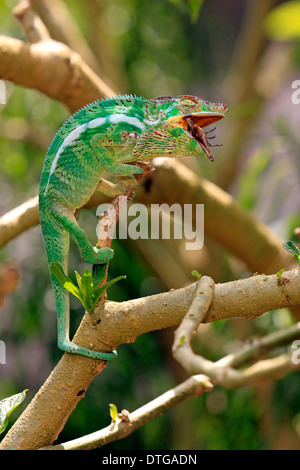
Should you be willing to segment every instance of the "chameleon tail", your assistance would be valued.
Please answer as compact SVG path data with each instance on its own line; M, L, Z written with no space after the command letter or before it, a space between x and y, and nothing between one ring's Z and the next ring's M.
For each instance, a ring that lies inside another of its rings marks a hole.
M84 356L90 358L104 360L112 359L116 357L116 350L111 353L97 352L79 346L70 341L69 336L70 319L69 300L69 295L66 289L61 285L53 274L51 274L51 279L53 287L57 311L58 347L63 351ZM48 258L49 266L53 260L54 261L59 263L65 273L67 273L69 244L69 236L66 231L55 228L55 222L50 226L49 221L45 222L41 217L41 224L45 248Z

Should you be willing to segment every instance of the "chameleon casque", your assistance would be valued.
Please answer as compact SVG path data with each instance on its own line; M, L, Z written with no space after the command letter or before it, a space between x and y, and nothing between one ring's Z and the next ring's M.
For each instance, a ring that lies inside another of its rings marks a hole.
M135 181L133 176L144 171L139 167L128 163L151 160L156 157L169 157L190 156L203 157L213 161L208 140L203 128L212 124L224 117L227 110L225 105L211 103L194 96L162 97L151 99L125 95L96 101L84 107L71 116L67 120L58 131L51 143L45 158L41 177L39 197L39 214L44 244L49 266L52 261L58 262L66 274L68 269L69 235L73 238L77 245L84 262L91 264L105 264L113 258L113 249L93 247L87 238L85 231L79 226L74 215L76 210L87 202L107 173L114 177L126 177ZM81 347L71 342L69 338L69 294L52 273L51 278L55 296L58 322L58 347L67 352L82 355L90 358L106 360L115 357L115 352L110 353L98 352Z

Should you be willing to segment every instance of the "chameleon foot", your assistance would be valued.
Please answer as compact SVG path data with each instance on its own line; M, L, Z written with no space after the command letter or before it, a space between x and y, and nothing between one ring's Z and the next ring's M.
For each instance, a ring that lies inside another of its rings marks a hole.
M113 359L117 357L117 351L113 350L111 353L99 352L86 349L75 344L70 341L65 340L61 343L58 343L58 348L68 353L80 355L93 359L104 360L109 360Z
M93 247L91 246L88 250L86 246L81 252L82 257L86 263L94 265L95 264L103 264L107 263L113 258L114 252L111 248L101 248Z

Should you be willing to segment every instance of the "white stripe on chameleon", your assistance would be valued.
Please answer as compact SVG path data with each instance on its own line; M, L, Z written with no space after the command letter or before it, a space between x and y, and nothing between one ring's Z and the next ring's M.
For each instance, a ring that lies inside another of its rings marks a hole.
M53 161L51 166L47 183L44 193L45 196L49 185L51 175L54 173L58 160L62 152L69 146L77 139L78 139L83 132L88 128L94 128L99 127L106 122L107 118L100 117L94 119L88 123L83 124L75 128L64 140L59 148ZM127 116L124 114L114 114L109 117L109 122L114 123L125 122L129 124L144 130L145 126L138 118Z
M52 175L55 170L57 162L59 158L59 157L64 150L66 148L72 144L75 140L79 138L82 133L83 133L87 126L87 124L82 124L74 129L74 130L70 132L64 140L59 148L53 161L51 166L47 184L44 192L44 196L46 194L49 184L51 175Z
M90 121L87 127L90 128L94 128L102 126L106 121L108 119L101 117L94 119Z
M122 122L124 122L139 128L142 130L146 129L145 128L145 126L138 118L125 115L126 114L114 114L109 117L109 122L116 124Z
M161 120L160 116L158 119L154 120L144 119L143 122L149 125L154 125L158 124Z

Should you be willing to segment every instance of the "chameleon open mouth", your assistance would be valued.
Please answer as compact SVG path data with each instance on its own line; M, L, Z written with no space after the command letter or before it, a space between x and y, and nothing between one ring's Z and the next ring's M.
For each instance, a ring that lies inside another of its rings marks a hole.
M211 144L209 144L208 140L215 137L208 138L203 128L212 124L216 122L224 117L224 113L218 113L214 112L210 113L194 114L190 114L183 116L175 116L168 119L174 124L178 125L187 131L201 146L205 152L207 156L210 161L214 161L213 157L210 150Z
M210 145L208 141L208 139L205 133L202 128L199 125L195 124L194 120L190 118L186 118L187 127L187 131L191 134L192 137L196 139L201 146L205 152L207 156L210 161L214 161L214 159L211 153L210 149Z
M201 128L203 128L215 123L216 122L223 118L225 114L216 112L204 112L206 113L197 114L193 114L182 116L183 124L186 129L187 127L187 122L188 120L192 120L193 124Z

